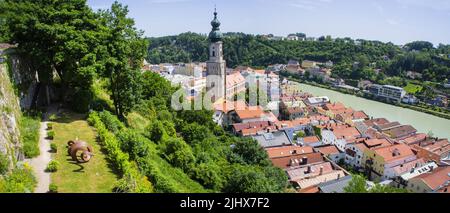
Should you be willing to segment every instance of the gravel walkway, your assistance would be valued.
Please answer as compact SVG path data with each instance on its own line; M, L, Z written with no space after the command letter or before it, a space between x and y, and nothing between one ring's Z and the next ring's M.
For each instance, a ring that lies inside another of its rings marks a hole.
M40 125L40 138L39 144L40 154L38 157L28 160L29 164L33 168L35 175L37 179L37 186L34 192L37 193L46 193L49 191L50 179L50 173L45 171L48 164L51 160L51 150L50 146L51 142L50 140L46 139L47 135L47 130L48 116L51 114L56 112L56 107L49 107L48 112L44 114L44 118Z

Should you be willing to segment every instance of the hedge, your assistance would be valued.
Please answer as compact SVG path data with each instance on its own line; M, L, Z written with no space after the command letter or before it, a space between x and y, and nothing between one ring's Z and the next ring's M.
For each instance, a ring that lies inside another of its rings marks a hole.
M120 185L121 192L140 193L148 193L153 192L153 187L146 177L140 174L140 173L136 166L132 164L129 160L129 155L123 152L120 148L120 144L114 134L109 131L105 125L97 112L91 112L88 119L88 123L97 129L99 140L100 138L100 145L104 147L106 151L108 158L121 174L123 178L119 181ZM124 182L129 183L124 187Z

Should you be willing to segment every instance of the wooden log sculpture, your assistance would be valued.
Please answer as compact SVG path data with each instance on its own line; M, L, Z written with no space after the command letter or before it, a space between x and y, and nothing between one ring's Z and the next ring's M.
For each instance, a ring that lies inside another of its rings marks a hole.
M75 161L79 163L85 163L89 162L92 157L93 156L94 156L92 147L86 142L82 141L69 141L68 144L68 153L72 158Z

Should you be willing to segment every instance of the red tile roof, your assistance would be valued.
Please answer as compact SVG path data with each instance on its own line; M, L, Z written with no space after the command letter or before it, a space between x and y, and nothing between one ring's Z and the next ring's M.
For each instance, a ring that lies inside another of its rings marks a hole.
M306 147L296 146L284 146L280 147L268 148L266 150L269 156L269 158L274 158L291 156L300 154L304 154L313 153L313 149L314 148L305 146Z
M328 146L320 147L316 148L316 150L326 156L332 154L338 154L340 153L338 149L337 149L335 145L332 145Z
M304 137L303 140L304 143L306 144L319 142L321 140L316 136L307 136L309 137Z
M271 160L274 166L284 169L291 167L298 166L303 163L302 160L304 158L308 159L307 160L306 164L321 162L323 161L323 156L319 153L310 153L306 154L302 154L291 156L286 157L272 158Z
M414 178L415 179L422 179L423 182L433 190L437 189L439 186L443 185L446 181L450 181L450 166L446 166L444 167L439 167L428 173L422 174Z
M246 119L259 118L263 117L265 113L264 113L263 109L259 106L255 107L246 107L248 108L241 110L243 109L236 110L236 112L240 119Z
M409 146L408 146L404 144L397 144L395 145L388 146L375 149L374 148L375 153L383 158L385 163L388 163L398 159L400 159L411 156L414 156L414 154Z
M343 138L346 139L354 139L361 136L360 132L354 127L346 127L348 128L344 128L334 129L333 131L334 135L339 139Z
M416 134L412 136L406 138L402 140L399 141L403 143L404 143L408 145L410 145L418 143L425 140L427 138L427 134L421 133L417 134Z

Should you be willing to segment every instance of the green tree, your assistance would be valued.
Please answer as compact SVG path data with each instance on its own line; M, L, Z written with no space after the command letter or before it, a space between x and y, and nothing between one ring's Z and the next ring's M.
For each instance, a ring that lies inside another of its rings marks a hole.
M349 183L344 189L345 192L348 193L368 193L366 179L362 176L358 175L354 175L353 174L352 179Z
M241 139L235 143L229 158L231 162L241 163L245 164L254 165L266 166L270 165L270 160L269 162L267 153L255 140L251 139Z
M134 26L134 20L127 17L129 11L127 7L122 5L118 2L114 2L110 10L100 11L101 19L108 32L105 41L108 55L105 60L105 70L104 75L110 79L110 88L115 107L116 114L122 119L126 113L130 112L134 105L138 104L142 98L142 82L140 69L147 52L147 41L142 38L143 32L136 30Z
M188 171L190 170L192 165L195 161L195 158L192 151L191 147L187 144L182 139L178 138L170 138L164 142L164 147L162 151L163 152L165 157L171 164L184 170L184 171Z

